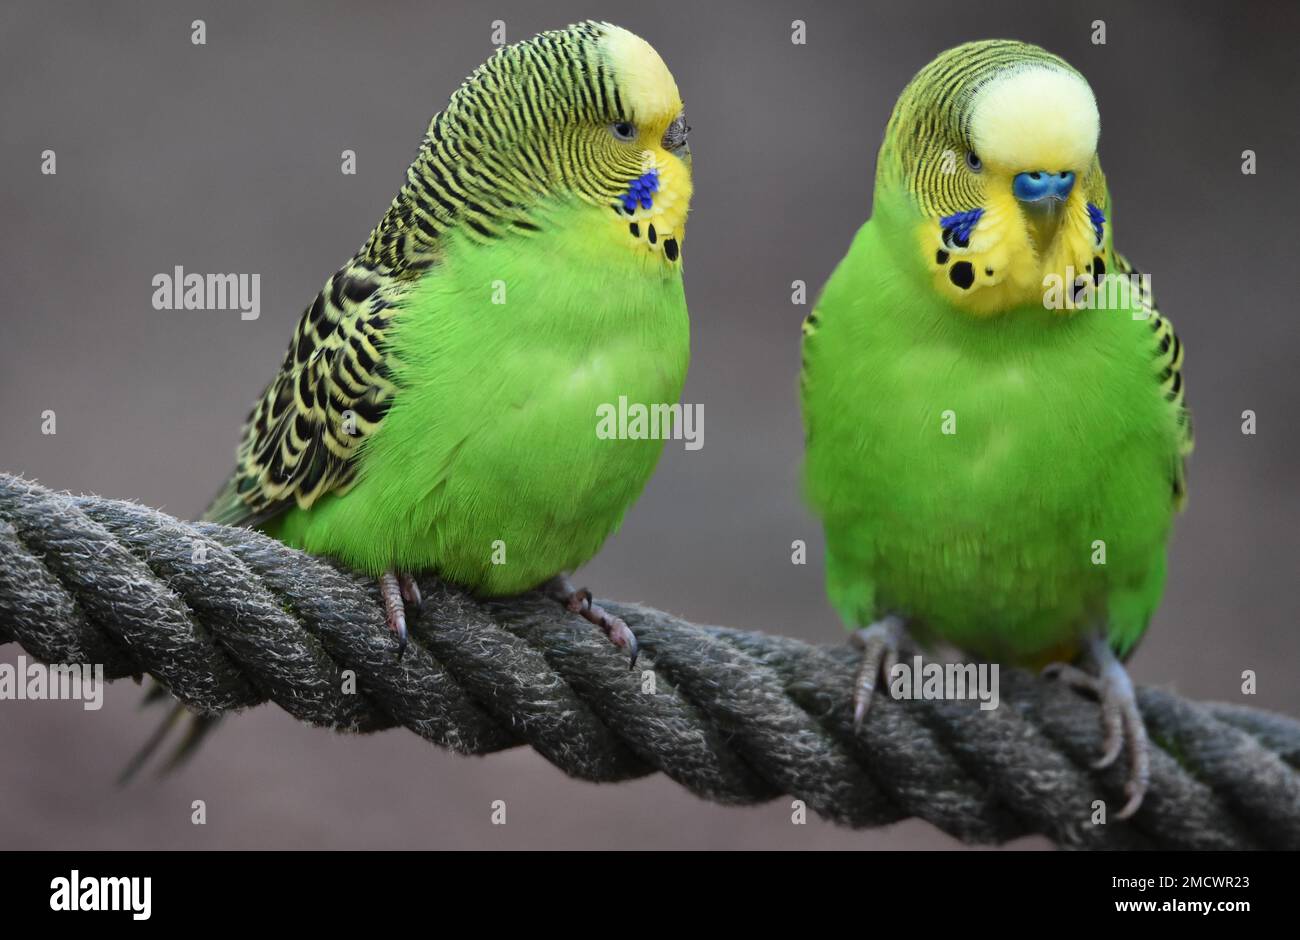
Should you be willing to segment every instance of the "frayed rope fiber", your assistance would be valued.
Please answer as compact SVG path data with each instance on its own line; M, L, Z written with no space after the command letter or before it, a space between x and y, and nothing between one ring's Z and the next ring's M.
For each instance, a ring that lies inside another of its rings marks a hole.
M1068 848L1300 849L1300 722L1241 706L1192 703L1160 689L1140 689L1138 699L1154 744L1150 792L1133 820L1093 825L1094 800L1120 807L1125 762L1099 772L1089 766L1102 751L1098 704L1061 685L1018 671L1002 670L1000 707L982 712L975 701L896 701L880 695L860 733L854 733L849 695L858 654L847 646L816 646L780 636L693 624L641 605L599 602L628 622L644 651L636 669L592 626L539 595L480 602L433 579L422 579L423 608L412 616L412 645L400 660L373 581L249 530L185 522L131 502L59 494L17 477L0 474L0 645L11 641L46 663L102 663L108 678L152 676L193 709L219 713L272 701L303 722L363 734L400 725L459 754L486 754L526 743L568 774L587 781L614 782L661 772L702 798L733 805L762 803L786 795L839 825L872 828L915 816L968 843L996 843L1037 832ZM344 670L355 672L357 693L345 695ZM654 690L646 689L644 671L653 670Z

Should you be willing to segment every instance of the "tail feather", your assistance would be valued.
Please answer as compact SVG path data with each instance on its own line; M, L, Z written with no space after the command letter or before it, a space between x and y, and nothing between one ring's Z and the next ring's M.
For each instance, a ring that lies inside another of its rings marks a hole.
M222 715L193 714L190 719L184 736L160 772L164 774L177 770L191 758L208 734L220 723Z
M237 476L233 475L227 479L202 516L202 520L226 525L255 527L283 512L289 502L273 504L258 511L248 505L239 493ZM123 786L131 781L160 748L172 729L189 710L181 703L173 700L173 705L164 719L118 775L118 783ZM220 721L220 716L192 713L179 744L159 770L161 776L179 768L192 756L205 738ZM141 704L146 707L172 698L164 686L155 682L149 687Z
M192 756L208 733L219 723L221 716L192 713L182 702L174 702L166 715L143 745L129 761L119 774L117 781L122 786L129 784L160 748L176 724L189 714L186 730L178 745L158 772L160 776L178 769ZM161 684L156 684L149 689L142 701L142 706L147 706L160 702L169 695Z

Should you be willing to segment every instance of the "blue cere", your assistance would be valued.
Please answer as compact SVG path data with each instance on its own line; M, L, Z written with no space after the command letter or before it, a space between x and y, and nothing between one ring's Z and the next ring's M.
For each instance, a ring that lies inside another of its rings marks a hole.
M641 209L649 210L653 203L652 195L659 190L659 179L657 170L653 169L632 181L627 192L622 198L623 209L630 214L634 212L639 205Z
M1064 201L1068 196L1075 182L1075 174L1070 171L1062 171L1058 173L1038 170L1018 174L1013 181L1013 192L1016 198L1024 202L1033 203L1055 200Z
M963 247L968 245L970 235L983 213L981 207L971 210L955 213L940 219L940 224L943 229L944 241Z
M1096 237L1097 243L1100 244L1103 240L1104 225L1106 220L1103 212L1098 207L1091 203L1087 203L1087 209Z

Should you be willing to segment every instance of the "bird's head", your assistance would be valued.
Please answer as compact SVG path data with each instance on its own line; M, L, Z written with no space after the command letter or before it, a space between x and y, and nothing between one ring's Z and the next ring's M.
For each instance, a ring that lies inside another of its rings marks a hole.
M969 43L945 52L919 72L902 94L890 120L877 171L877 197L905 193L920 220L917 229L923 260L938 291L956 306L977 314L991 314L1042 301L1053 276L1070 289L1105 272L1109 240L1107 192L1097 155L1099 116L1093 92L1082 76L1059 58L1035 46L1010 40Z
M509 230L527 235L557 223L550 211L558 205L586 204L593 224L626 249L673 266L678 262L692 190L690 157L683 103L672 75L654 48L633 33L608 23L585 22L503 47L466 80L431 124L422 155L411 168L421 189L438 197L424 201L434 211L457 216L468 238L487 239Z

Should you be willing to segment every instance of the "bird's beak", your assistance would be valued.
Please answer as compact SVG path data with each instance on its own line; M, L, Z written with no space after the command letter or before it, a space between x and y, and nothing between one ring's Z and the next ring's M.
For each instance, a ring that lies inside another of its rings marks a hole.
M665 132L661 141L662 148L682 160L688 162L690 158L690 150L688 140L690 128L685 121L684 112L671 123Z
M1013 194L1025 207L1037 211L1052 211L1067 199L1075 182L1075 174L1071 171L1063 171L1055 173L1041 170L1021 172L1013 178Z
M1075 174L1070 171L1053 172L1034 170L1020 173L1013 178L1012 192L1026 212L1026 218L1034 242L1041 251L1055 239L1062 215L1059 211L1064 205L1075 183Z

